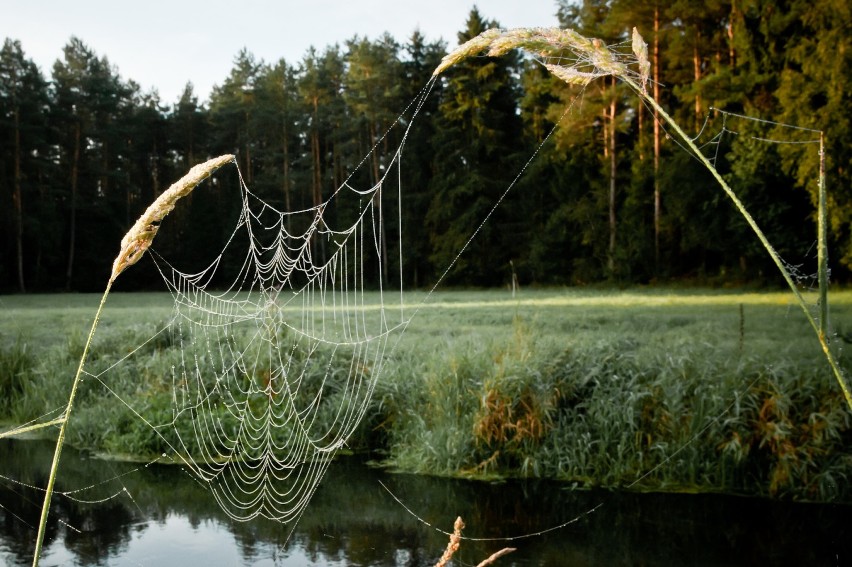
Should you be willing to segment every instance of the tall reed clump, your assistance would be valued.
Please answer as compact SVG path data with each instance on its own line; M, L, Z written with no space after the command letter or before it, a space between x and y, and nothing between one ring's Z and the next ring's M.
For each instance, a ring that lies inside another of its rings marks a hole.
M444 58L433 74L437 75L463 59L485 52L488 56L499 57L513 49L523 49L536 56L553 75L569 84L584 86L598 78L608 76L617 78L630 86L643 101L650 105L666 125L670 127L693 156L706 167L746 221L781 273L815 334L848 406L852 411L852 391L829 346L828 329L827 270L824 173L822 169L819 181L820 195L819 226L818 234L819 262L820 310L819 321L811 313L790 272L763 232L733 190L693 141L647 91L650 66L646 44L636 28L632 29L632 55L625 55L604 45L600 40L587 38L570 29L546 28L521 28L508 30L490 29L460 46Z
M10 346L0 346L0 415L8 415L12 412L15 401L19 399L29 381L28 377L32 371L35 364L35 358L26 341L19 336Z
M487 349L484 345L463 341L456 344L452 352L447 345L442 350L448 355L428 357L415 350L404 353L386 376L386 380L378 383L374 400L382 417L378 426L384 433L388 452L386 464L407 471L439 475L456 475L460 468L473 465L474 440L471 435L477 404L475 385L488 370Z
M588 340L581 329L556 341L536 330L533 324L516 317L511 337L448 344L439 358L412 351L413 366L398 364L398 373L379 384L376 397L387 439L387 465L407 471L479 478L532 477L556 479L584 486L681 491L725 492L822 501L850 501L852 494L842 480L852 475L852 422L841 393L833 388L816 349L798 348L781 355L774 346L740 357L737 343L728 337L665 337L665 345L657 333L634 328L633 334L618 330Z
M34 553L33 565L37 566L40 558L49 508L67 428L91 345L107 298L114 282L121 273L139 260L151 245L162 221L174 208L178 200L187 195L201 182L222 166L235 160L234 155L224 155L193 167L188 173L157 198L140 217L122 239L119 253L114 260L111 274L94 317L93 322L82 351L63 415L52 421L5 432L3 436L15 435L27 431L58 424L60 428L57 438L56 447L44 499Z
M825 375L812 369L798 369L794 372L776 367L764 370L761 380L754 384L738 402L735 412L725 420L717 447L721 455L722 481L736 489L747 490L755 478L763 479L758 491L766 495L825 501L849 501L848 479L852 473L852 456L847 448L852 439L852 418L840 393L825 386Z
M378 411L384 416L377 426L384 431L387 455L386 464L404 470L441 475L464 475L481 477L514 475L519 469L525 476L539 476L535 451L554 423L550 415L558 394L540 379L538 356L540 352L533 344L533 336L524 322L516 316L511 337L482 340L478 337L448 341L436 350L444 354L427 354L414 347L377 388Z
M522 476L540 476L541 472L537 452L542 442L551 432L555 423L554 417L561 395L559 387L550 380L551 376L541 366L541 360L535 357L542 355L542 350L536 343L536 338L522 318L515 316L513 323L513 334L505 346L494 351L492 371L485 375L478 386L478 408L474 416L473 432L479 462L469 471L479 474L504 470L516 471Z

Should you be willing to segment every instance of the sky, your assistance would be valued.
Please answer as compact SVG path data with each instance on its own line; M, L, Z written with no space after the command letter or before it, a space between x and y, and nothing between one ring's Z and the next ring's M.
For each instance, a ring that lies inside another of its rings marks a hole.
M62 57L62 47L75 35L99 56L106 56L124 80L134 80L144 91L157 90L163 103L170 104L177 102L187 82L192 82L198 99L207 100L214 85L222 83L231 70L235 56L243 48L247 48L257 59L272 63L282 58L297 64L312 45L320 50L335 43L341 44L356 35L375 39L386 31L403 44L417 28L430 41L443 38L451 49L457 44L457 33L463 28L470 10L475 3L483 17L496 21L504 28L557 26L557 0L234 0L230 2L219 0L153 0L128 2L119 0L0 0L0 37L20 40L25 55L39 66L46 78L50 78L53 63Z

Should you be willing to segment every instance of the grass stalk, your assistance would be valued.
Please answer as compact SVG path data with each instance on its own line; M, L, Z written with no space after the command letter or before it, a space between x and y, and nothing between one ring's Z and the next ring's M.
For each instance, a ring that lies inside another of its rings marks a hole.
M38 532L34 550L33 566L37 567L39 562L46 528L48 514L58 469L59 462L64 443L68 421L71 412L87 358L91 343L98 325L106 300L111 288L114 278L110 279L102 296L84 347L65 410L61 422L44 498L40 519Z
M434 567L445 567L452 558L455 552L459 549L462 536L461 537L461 532L465 525L460 515L454 522L454 529L449 541L446 549L439 560Z
M120 252L114 260L111 274L99 304L81 356L63 417L51 423L61 423L51 466L39 523L38 533L34 550L33 567L38 567L45 533L50 504L56 479L60 459L66 435L67 426L92 342L105 304L113 284L118 276L126 269L137 262L151 245L162 221L173 209L179 199L187 195L202 181L208 177L221 166L234 161L234 155L224 155L192 167L189 172L160 195L144 212L122 239ZM49 425L49 423L27 428L21 428L12 431L19 433L23 430L33 429Z
M14 436L26 433L47 427L64 423L64 416L50 421L27 426L19 427L0 433L0 439Z

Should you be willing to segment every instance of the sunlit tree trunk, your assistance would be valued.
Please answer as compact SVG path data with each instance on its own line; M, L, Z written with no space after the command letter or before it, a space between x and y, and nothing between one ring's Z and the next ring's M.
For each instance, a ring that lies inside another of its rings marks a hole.
M616 177L617 171L616 148L616 108L617 98L616 88L617 82L613 76L612 83L612 96L609 109L609 138L608 142L609 166L609 236L608 259L608 267L611 274L615 272L615 260L617 228L616 219Z
M732 69L736 67L736 58L735 41L734 43L735 35L734 27L736 21L739 17L739 13L736 0L732 0L730 16L728 21L726 31L727 31L729 51L729 63Z
M661 204L660 185L660 174L659 176L661 141L660 118L658 113L655 109L653 124L654 159L653 163L654 175L654 241L655 269L659 271L660 261ZM654 15L653 60L653 95L655 100L660 100L660 17L659 6L655 6Z
M701 59L699 51L699 47L701 35L697 30L693 47L693 62L694 82L696 86L702 77L701 63ZM696 125L699 125L701 120L702 112L701 96L699 92L696 92L694 106Z

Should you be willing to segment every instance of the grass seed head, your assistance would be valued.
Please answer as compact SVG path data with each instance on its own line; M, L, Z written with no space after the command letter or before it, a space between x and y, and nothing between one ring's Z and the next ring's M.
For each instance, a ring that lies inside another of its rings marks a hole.
M644 90L649 77L650 71L650 63L648 57L648 51L646 42L644 41L637 28L634 26L632 33L632 49L638 61L640 76L640 84Z
M174 208L178 200L187 195L202 181L211 175L215 170L224 165L235 160L233 155L228 154L217 157L195 166L183 177L171 186L156 199L137 220L121 241L121 249L114 261L110 282L114 281L125 269L134 264L142 257L151 244L158 231L161 222Z
M642 77L647 76L649 65L647 57L647 47L638 32L634 30L634 48L635 58L614 51L599 39L589 39L570 29L548 28L519 28L510 30L490 29L461 45L445 57L432 74L437 75L464 59L486 51L486 56L497 57L513 49L522 49L542 60L547 68L561 79L571 84L585 85L594 78L611 75L625 76L631 73L628 66L638 60Z

